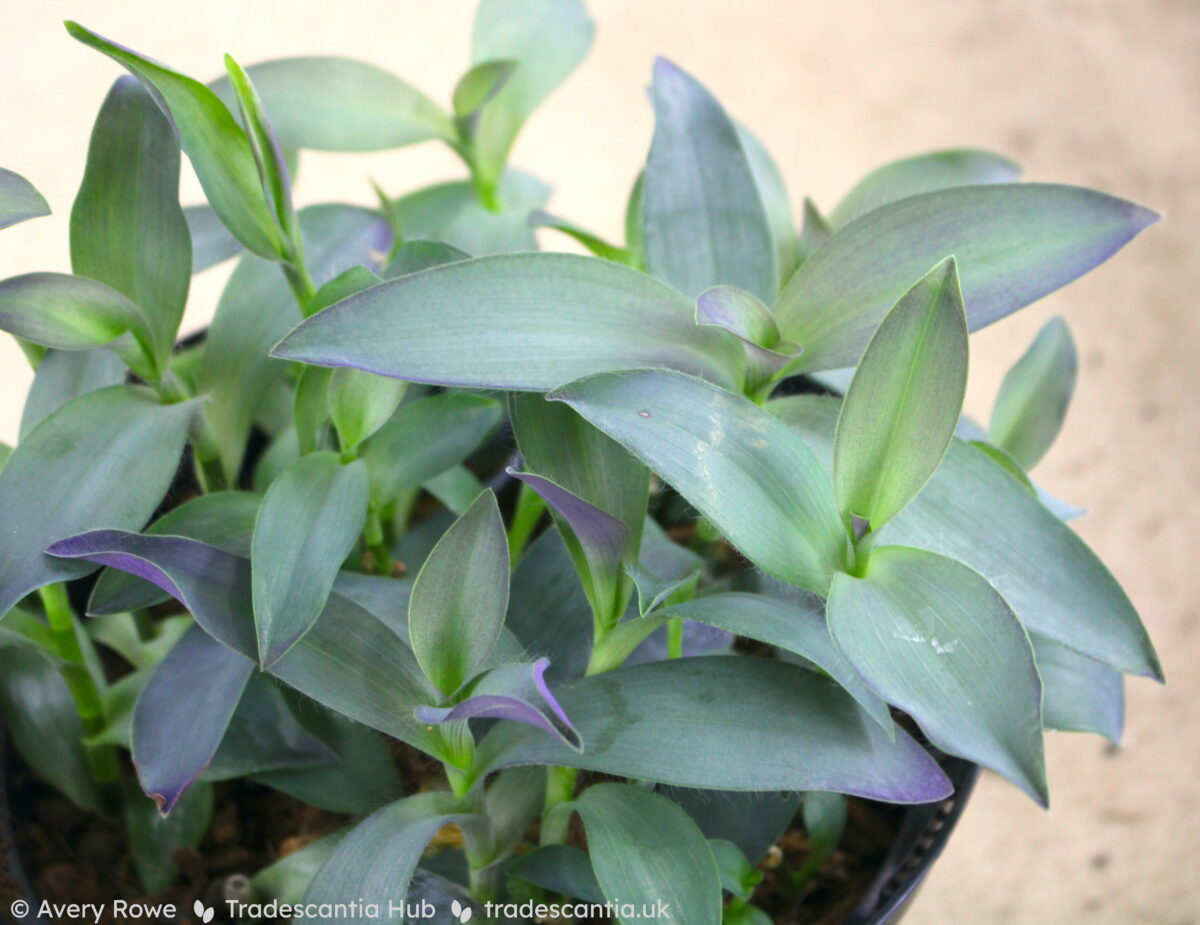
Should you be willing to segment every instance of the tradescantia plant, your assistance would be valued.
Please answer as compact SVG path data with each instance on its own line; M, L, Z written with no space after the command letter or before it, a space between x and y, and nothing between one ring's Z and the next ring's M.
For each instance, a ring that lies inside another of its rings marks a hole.
M391 73L345 58L295 58L239 67L207 86L71 22L69 33L127 69L102 103L71 221L71 273L34 272L0 282L0 327L17 337L36 370L17 445L0 474L0 694L11 736L31 767L84 808L125 814L132 851L148 891L175 878L172 850L204 836L217 781L245 776L321 808L364 818L261 871L253 882L260 900L368 904L324 917L387 920L390 906L430 897L482 903L551 895L653 908L690 925L770 922L753 897L759 860L802 808L815 856L792 879L797 894L846 821L842 794L907 805L949 797L942 752L991 768L1045 805L1044 728L1121 736L1124 674L1162 677L1150 640L1117 582L1064 521L1080 512L1042 492L1027 475L1056 436L1075 384L1075 349L1064 322L1051 321L1005 379L987 431L962 416L970 332L1000 319L1099 265L1157 218L1145 208L1086 188L1023 183L1007 158L965 149L893 162L867 177L825 216L809 201L797 231L781 176L764 148L693 76L660 59L653 71L654 134L620 246L543 211L549 188L505 164L520 125L585 55L593 28L578 0L482 0L470 67L446 110ZM437 139L461 156L470 178L358 205L294 206L290 181L305 150L373 151ZM192 274L239 257L205 337L175 344ZM47 213L46 203L23 178L0 171L0 228ZM407 796L384 738L433 759L443 771ZM566 233L593 255L538 252L534 227ZM179 206L181 150L199 176L208 204ZM461 831L461 847L429 861L425 848L448 825ZM85 602L68 587L99 569Z

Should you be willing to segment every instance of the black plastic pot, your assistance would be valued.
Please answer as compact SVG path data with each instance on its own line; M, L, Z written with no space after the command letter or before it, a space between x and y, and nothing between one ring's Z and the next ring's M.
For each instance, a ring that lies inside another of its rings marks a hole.
M955 794L940 803L915 805L904 809L897 838L868 889L853 912L845 920L843 925L893 925L901 920L909 909L917 891L944 848L972 792L979 773L978 767L961 759L947 758L942 765L955 787ZM5 737L0 727L0 866L3 871L0 875L0 924L29 925L44 921L36 914L37 904L17 854L5 783ZM13 911L18 900L25 902L26 913L18 917Z

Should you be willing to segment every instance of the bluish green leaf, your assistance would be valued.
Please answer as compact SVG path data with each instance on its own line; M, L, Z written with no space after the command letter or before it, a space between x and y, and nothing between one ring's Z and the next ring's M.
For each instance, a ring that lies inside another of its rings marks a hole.
M1124 672L1161 678L1161 669L1153 647L1129 599L1108 570L1070 528L992 460L963 441L954 440L941 466L916 500L881 532L879 541L919 547L957 559L988 579L1005 599L1026 627ZM832 454L832 438L838 405L831 399L809 396L773 401L768 407L789 423L827 463Z
M1035 659L1043 686L1042 712L1044 728L1066 731L1095 733L1108 739L1115 745L1119 745L1122 737L1125 711L1124 680L1120 673L1103 664L1036 633L1030 633Z
M680 805L694 819L708 840L721 839L733 842L753 863L758 863L784 834L793 819L800 804L800 794L793 792L766 792L702 790L674 787L659 787L658 791Z
M191 161L210 204L236 238L252 252L272 260L279 258L283 252L279 227L267 206L247 136L218 97L202 84L94 33L75 23L67 22L67 29L73 37L108 56L125 67L145 85L178 132L181 145Z
M845 689L891 735L893 728L887 705L872 690L834 644L824 623L823 615L815 601L784 601L760 594L727 592L713 594L670 606L637 620L627 620L601 641L591 659L594 670L608 670L620 666L643 640L673 619L685 619L723 630L731 634L760 641L797 655L826 673Z
M977 330L1063 286L1103 262L1159 216L1136 204L1087 189L1050 184L996 184L953 188L910 197L879 208L841 229L802 265L779 298L774 311L784 336L804 347L802 371L834 369L855 364L882 317L912 283L937 262L951 255L956 256L970 330Z
M810 880L832 855L845 830L847 818L846 798L840 794L821 791L810 791L804 795L803 815L804 827L809 840L809 854L801 868L793 874L793 884L802 887Z
M213 781L230 780L273 771L317 768L333 764L338 758L321 740L310 734L297 720L289 708L277 683L267 675L257 672L252 674L215 754L203 773L203 779Z
M240 253L242 248L209 205L194 205L182 209L191 240L192 258L192 274L199 273Z
M1009 453L1027 470L1039 461L1058 435L1074 390L1078 361L1075 345L1065 320L1055 317L1043 327L1027 351L1005 376L996 399L989 430L991 440Z
M508 601L509 579L507 539L494 493L482 492L468 510L448 529L424 563L414 583L409 605L409 634L414 654L426 675L444 694L451 694L472 677L495 646L504 621Z
M846 553L847 537L839 522L830 485L816 458L796 435L757 405L701 380L671 371L639 370L591 377L561 388L550 396L568 403L585 418L638 456L720 529L730 542L753 562L774 575L820 593L827 589L832 571L840 566Z
M456 516L465 513L485 487L478 477L463 465L458 465L446 470L424 483L423 488Z
M1027 634L1001 596L981 576L954 560L909 547L885 546L872 551L863 576L835 575L826 610L832 636L850 661L881 696L913 717L936 747L998 771L1044 806L1048 800L1041 727L1041 686Z
M182 795L212 761L254 670L254 663L211 637L198 625L187 632L156 669L137 702L133 717L133 758L141 786L163 815L168 815Z
M723 890L740 899L747 900L753 893L755 886L762 881L764 874L760 871L756 871L741 849L731 841L720 839L709 839L708 844L716 862L721 884Z
M480 388L544 391L576 378L598 372L646 366L667 367L701 375L726 385L738 381L742 359L720 334L695 325L690 301L632 269L597 259L565 254L521 254L466 260L395 279L354 296L305 321L278 344L271 355L326 366L350 366L411 381Z
M554 893L558 893L588 903L602 904L607 901L595 876L589 856L580 849L564 844L544 845L531 852L519 856L509 871L509 876L521 879Z
M762 141L744 125L736 124L739 142L746 157L758 191L775 246L777 267L779 272L778 288L783 286L794 271L799 261L799 242L791 205L791 198L780 170Z
M144 377L157 380L158 372L149 326L141 310L120 293L104 284L84 277L38 271L0 281L0 329L35 344L62 350L83 350L101 346L108 347L136 372Z
M239 264L221 296L208 336L199 378L200 389L208 396L204 411L218 438L222 464L231 482L239 470L252 422L271 386L283 376L287 367L268 358L270 347L302 316L277 265L247 254ZM354 266L371 262L373 253L386 251L391 236L384 221L376 213L353 206L330 204L304 208L299 215L309 270L319 286Z
M480 111L501 89L520 64L512 60L490 60L475 64L460 78L453 91L452 102L459 134L462 139L471 139Z
M91 775L88 760L82 744L84 733L71 693L56 664L38 652L16 647L0 646L0 704L7 732L13 744L34 772L56 788L82 809L96 811L101 810L102 800Z
M86 394L69 402L31 431L14 452L0 476L0 605L2 614L29 592L50 583L79 577L95 569L90 563L70 562L43 553L52 542L98 526L140 528L156 509L176 472L195 406L191 404L161 405L149 393L133 387L119 386Z
M516 70L480 113L473 134L473 143L480 177L485 184L493 185L498 181L514 141L523 123L542 102L578 65L590 47L594 32L594 26L581 0L482 0L476 12L473 32L471 57L474 64L496 60L511 60L517 63Z
M830 224L837 229L875 209L907 197L952 187L1015 182L1019 177L1022 169L1016 163L1000 155L985 151L968 149L948 149L901 159L882 166L866 176L839 202L830 215Z
M214 800L212 784L199 783L190 788L178 802L169 816L164 818L157 812L154 802L138 792L136 786L128 786L124 801L124 821L129 840L129 850L140 880L147 893L156 893L169 887L179 875L179 868L173 859L173 853L178 849L198 846L208 831L212 818Z
M138 306L147 321L153 353L163 367L176 338L190 287L192 255L191 238L178 199L180 164L179 141L171 125L145 89L131 76L118 78L101 107L93 131L85 174L71 214L71 260L74 273L108 284Z
M437 698L436 690L425 679L410 649L389 623L335 591L315 625L286 655L272 666L270 673L302 693L349 718L426 749L428 745L425 727L413 719L412 710ZM148 536L116 530L97 530L54 544L54 556L93 561L130 571L168 591L192 613L206 632L251 661L258 654L253 620L250 561L204 543L180 537Z
M332 371L328 389L329 410L343 451L352 451L388 422L404 397L408 384L404 381L378 376L351 368L340 368Z
M655 110L655 132L647 162L643 189L646 261L650 273L691 297L720 284L737 286L768 302L774 298L779 284L778 252L750 162L745 153L737 128L711 93L691 76L661 57L655 63L652 94Z
M364 456L370 478L372 503L378 507L392 500L404 490L417 487L464 460L482 444L498 425L503 415L501 406L495 399L462 393L448 393L418 399L402 406L371 440Z
M628 784L604 783L590 786L572 805L582 818L587 833L589 853L597 879L607 899L632 909L631 914L616 914L622 925L637 921L663 923L675 920L702 925L720 925L722 914L721 878L707 841L689 816L669 799Z
M283 148L334 151L371 151L399 147L434 138L453 138L453 128L448 116L422 92L400 78L366 62L335 56L311 56L277 59L246 67ZM234 96L227 76L208 85L232 109Z
M391 279L434 267L467 259L470 255L451 245L436 241L420 240L411 240L401 246L380 274L385 279Z
M255 874L251 880L256 893L270 900L276 900L281 903L298 904L303 900L304 894L316 873L328 860L336 848L351 830L349 826L330 833L275 861Z
M0 229L6 228L24 221L50 214L50 209L44 198L28 180L12 171L0 167Z
M401 797L404 790L393 756L383 738L373 730L343 717L306 697L284 690L292 712L303 727L335 755L334 760L326 764L302 769L269 771L255 774L255 780L311 805L331 812L365 814Z
M83 394L123 383L126 375L125 363L113 353L104 349L73 351L49 350L38 365L33 382L26 397L20 425L20 438L24 439L36 426L68 402Z
M810 198L805 197L803 207L802 228L798 243L799 262L806 260L822 245L832 236L832 231L827 220L821 213Z
M389 912L389 904L403 904L416 867L428 843L443 825L462 822L471 817L461 811L453 797L447 792L430 792L402 799L379 810L357 826L341 840L310 883L303 900L306 904L332 904L334 914L323 917L329 925L344 923L385 923L395 921ZM378 914L356 915L346 897L354 897L364 904L378 908Z
M339 569L357 541L367 514L368 489L366 465L359 460L344 466L335 453L313 453L290 465L270 486L258 511L252 547L253 598L259 661L265 668L283 656L312 626L324 608Z
M177 535L199 540L238 555L249 556L255 521L261 498L248 492L227 491L197 496L172 509L145 529L145 533L152 535ZM169 594L151 583L118 569L107 569L101 572L88 602L88 615L114 614L147 608L170 599Z
M557 528L550 527L536 539L519 561L513 573L506 625L533 656L549 657L548 679L554 683L581 676L588 665L593 625L590 605L584 593L566 546Z
M921 490L944 456L960 416L967 378L968 334L954 258L941 262L905 294L885 318L864 352L841 410L834 445L834 485L842 520L848 524L855 515L876 530L903 508Z
M481 256L537 249L537 242L529 223L529 214L545 205L551 189L538 179L519 171L509 170L501 178L498 194L500 211L494 211L483 205L474 184L466 180L443 183L421 189L390 202L390 211L399 227L399 235L406 241L431 240L445 243L466 254Z
M716 286L701 293L697 299L696 319L698 324L711 325L723 328L747 343L769 348L777 345L780 340L780 332L770 311L760 300L750 293L732 286Z
M952 788L934 761L900 729L894 742L841 690L804 668L760 658L713 656L655 662L600 674L558 686L554 694L588 746L581 755L538 730L513 723L497 725L480 744L477 756L478 773L511 765L558 764L620 776L696 788L752 791L827 789L901 803L942 800Z

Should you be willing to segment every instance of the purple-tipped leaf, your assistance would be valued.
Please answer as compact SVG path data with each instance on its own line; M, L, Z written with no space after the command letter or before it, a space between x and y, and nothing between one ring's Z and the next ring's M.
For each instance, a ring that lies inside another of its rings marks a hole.
M213 760L255 667L253 662L210 637L201 626L192 626L160 664L137 701L133 717L133 758L143 790L154 800L163 816L169 813L181 796Z
M803 371L829 370L854 365L886 312L912 284L938 262L951 255L957 259L969 327L974 332L1061 287L1108 259L1159 216L1134 203L1087 189L1053 184L995 184L958 187L909 197L876 209L840 229L799 267L773 308L784 337L804 347Z
M579 733L546 684L544 676L550 660L543 658L529 664L503 666L490 670L471 686L468 698L450 708L417 707L415 714L418 720L432 724L473 719L505 719L533 726L557 738L574 750L581 751L584 745Z

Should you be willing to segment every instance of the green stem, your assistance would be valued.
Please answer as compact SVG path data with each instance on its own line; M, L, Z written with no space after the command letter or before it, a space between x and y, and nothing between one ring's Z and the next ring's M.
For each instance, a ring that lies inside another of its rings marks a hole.
M675 617L670 619L667 625L667 632L668 636L667 645L667 654L669 659L678 659L683 657L683 645L684 635L683 620L679 617Z
M540 839L540 845L560 844L565 842L569 826L569 813L551 814L551 810L556 806L573 800L579 769L560 766L549 766L547 770L546 792L544 801Z
M316 288L303 261L302 256L298 256L296 262L282 263L282 269L303 316L308 318L310 305L316 293Z
M364 539L374 561L377 573L382 575L389 576L393 575L394 563L386 541L380 516L375 509L370 509L364 527Z
M511 565L514 569L546 509L545 500L526 483L522 482L519 487L517 500L508 532L508 539Z
M53 637L57 654L67 663L60 670L73 699L86 736L96 735L104 728L103 706L100 691L87 665L64 584L55 583L41 588L39 593ZM84 746L93 778L104 790L111 788L119 781L119 768L117 751L113 746Z

